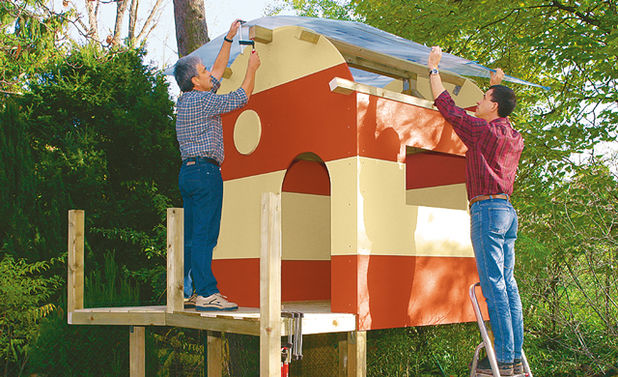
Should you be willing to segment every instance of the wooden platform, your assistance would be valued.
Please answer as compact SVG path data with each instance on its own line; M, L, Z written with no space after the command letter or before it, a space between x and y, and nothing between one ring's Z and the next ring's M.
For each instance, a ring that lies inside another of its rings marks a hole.
M69 210L68 233L67 321L73 325L129 325L129 343L130 377L145 377L145 332L147 326L167 326L200 329L207 331L208 376L222 377L223 342L222 333L233 333L260 336L260 377L279 377L281 373L281 338L288 335L292 324L286 312L303 312L302 335L341 332L347 333L346 340L339 341L340 357L340 376L366 377L366 331L357 331L356 315L348 313L332 313L329 301L281 303L281 220L280 194L265 193L262 198L260 273L260 308L241 307L237 310L228 312L216 311L201 312L183 309L183 281L184 229L182 208L169 208L167 214L167 305L153 306L93 308L84 308L84 210Z
M69 313L69 323L85 325L121 325L144 326L171 326L221 332L228 332L256 336L260 335L260 308L241 307L235 311L213 311L199 312L192 309L168 313L165 306L143 306L141 307L119 307L78 309ZM292 311L304 313L302 327L304 335L313 334L356 331L356 319L354 314L344 313L332 313L330 309L330 303L326 301L316 301L314 302L294 302L282 304L281 312ZM288 336L289 319L282 315L281 322L281 336Z

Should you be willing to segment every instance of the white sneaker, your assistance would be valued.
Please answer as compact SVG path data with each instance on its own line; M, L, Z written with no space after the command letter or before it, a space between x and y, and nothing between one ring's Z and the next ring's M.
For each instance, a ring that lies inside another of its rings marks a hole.
M194 293L193 295L188 298L184 298L184 309L194 309L196 304L197 294Z
M238 309L238 304L228 301L226 296L224 296L219 293L215 293L207 297L197 296L195 307L196 311L222 310L234 310Z

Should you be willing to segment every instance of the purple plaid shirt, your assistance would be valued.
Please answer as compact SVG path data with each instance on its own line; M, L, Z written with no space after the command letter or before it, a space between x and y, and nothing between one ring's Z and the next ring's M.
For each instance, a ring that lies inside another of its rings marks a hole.
M504 193L510 196L513 191L513 185L519 160L524 146L522 137L511 125L507 118L499 118L489 122L485 120L468 115L464 109L457 107L448 92L444 90L435 101L435 105L443 116L452 126L456 133L468 149L466 153L466 186L469 199L482 195L497 194Z
M199 91L195 90L181 94L177 102L177 110L176 131L182 159L200 156L214 159L221 164L224 159L224 152L221 115L242 107L249 101L244 89L240 88L228 94L222 95L215 94L221 84L216 78L212 77L213 88L209 91Z

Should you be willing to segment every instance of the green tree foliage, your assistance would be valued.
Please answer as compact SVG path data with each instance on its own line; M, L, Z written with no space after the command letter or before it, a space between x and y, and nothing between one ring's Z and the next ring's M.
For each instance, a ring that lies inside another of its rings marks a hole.
M474 349L481 340L475 323L467 323L441 326L429 326L413 328L376 330L368 332L367 347L367 376L414 376L423 377L446 376L469 376L468 364L471 357L470 350Z
M127 326L77 326L67 324L64 311L57 310L41 322L39 335L36 342L32 346L31 356L28 364L25 369L28 376L102 377L120 377L129 376L129 331ZM146 363L148 372L157 367L158 362L151 357L152 350L150 336L146 336ZM156 375L154 372L146 375Z
M27 263L22 259L16 260L9 255L4 255L0 261L0 298L0 348L1 372L3 376L20 376L28 360L30 343L37 337L41 319L54 310L54 304L45 303L60 283L60 279L55 277L49 278L41 277L40 273L48 269L51 265L46 262Z
M520 215L517 274L525 309L527 350L537 375L600 376L615 374L618 365L617 322L618 317L616 275L618 213L616 209L617 195L616 158L598 155L597 146L603 141L615 141L618 133L617 91L618 15L615 0L521 0L515 1L431 0L285 0L304 15L357 20L426 45L440 45L448 52L476 61L483 65L503 68L508 74L551 87L549 91L517 86L519 104L512 120L524 136L526 146L520 163L513 201ZM576 163L573 155L583 153L593 156ZM478 80L481 87L487 82Z
M47 9L42 0L2 0L0 4L0 93L20 93L25 82L29 79L36 76L45 65L62 58L65 50L62 48L63 32L66 22L66 14L54 14Z
M122 306L134 306L139 304L139 293L135 286L131 281L127 279L126 272L123 272L116 262L116 255L108 251L104 257L103 269L93 270L85 277L84 288L84 307L88 308Z
M519 87L520 105L514 117L519 129L526 133L527 146L522 166L540 167L542 171L531 174L542 174L549 178L565 165L570 154L591 148L600 141L613 141L616 137L618 114L616 107L617 96L618 14L613 0L557 1L522 0L518 1L387 0L286 0L303 14L359 20L378 28L426 45L441 45L445 51L489 66L502 67L508 74L551 87L549 92Z
M34 163L27 131L27 125L20 111L19 106L13 99L8 99L0 111L0 188L0 241L0 250L18 254L22 251L33 247L37 242L36 237L20 237L20 234L36 234L32 227L29 219L36 216L35 201L35 186Z
M177 328L168 328L163 331L153 332L152 336L159 349L158 354L161 371L166 371L159 375L197 377L204 375L205 371L204 358L206 335L205 331ZM233 374L233 376L240 376L240 374Z
M76 326L67 324L65 313L66 306L63 302L55 312L41 321L38 338L31 344L30 360L25 370L28 375L96 377L101 376L127 376L129 371L129 330L127 326ZM84 307L125 306L137 305L139 300L137 291L128 281L126 275L117 264L115 255L106 253L103 269L93 270L86 275L84 298ZM155 347L152 327L146 331L146 363L148 376L155 376L160 363L157 359L157 347Z
M73 46L69 54L61 37L69 14L52 14L41 0L9 0L0 2L0 94L3 99L0 105L0 256L3 260L0 285L10 300L1 303L0 364L10 376L24 372L54 375L123 375L128 369L126 327L104 328L68 326L63 312L61 283L66 275L66 264L48 262L66 254L67 209L86 209L86 305L98 306L114 304L138 304L138 286L142 303L159 302L165 297L165 209L181 202L176 188L179 159L174 129L173 104L169 99L167 83L161 73L143 63L144 50L103 49L98 45ZM43 330L39 332L40 316L54 308L56 312L42 323ZM37 289L46 281L50 281L45 291ZM25 267L29 276L18 275ZM14 304L13 294L23 301ZM157 358L156 350L146 356ZM158 361L150 360L149 365L156 366ZM26 261L13 262L19 257Z
M517 206L525 219L522 226L518 243L520 264L524 267L519 278L520 286L525 296L525 314L527 318L528 342L536 352L532 354L538 365L547 365L546 374L562 374L584 376L602 375L618 369L618 283L615 279L618 257L618 178L609 171L607 164L617 166L615 162L600 160L577 167L574 176L559 184L552 191L538 192L543 204L522 202Z
M160 256L165 243L160 225L165 215L165 209L178 199L176 184L178 156L173 123L173 105L168 96L166 83L163 76L142 63L143 51L133 50L116 53L101 53L96 47L86 47L75 51L64 61L55 65L38 80L24 97L23 106L29 111L29 128L37 178L38 205L46 225L40 236L45 239L48 253L54 255L64 248L66 225L66 211L72 207L86 210L88 250L96 256L94 263L102 263L104 251L116 252L120 265L135 271L146 266L145 252Z
M168 96L167 85L162 74L143 64L143 50L105 53L94 47L87 46L76 50L63 61L53 64L28 86L28 93L8 99L0 109L0 199L0 254L24 257L30 261L48 260L66 254L67 209L78 208L86 210L86 302L90 305L109 305L111 300L118 299L115 303L136 304L136 279L140 283L142 302L153 303L164 297L165 277L165 209L180 201L177 189L178 154L173 125L173 105ZM37 354L47 354L48 358L35 358L28 370L63 375L44 360L70 361L72 352L84 342L82 348L92 351L89 355L103 355L89 347L110 331L68 327L60 312L46 323L42 341L48 354L38 349ZM64 280L66 265L56 264L53 269L36 273L45 276L56 274ZM64 292L53 289L48 302L60 302ZM125 368L126 356L109 365ZM5 315L18 316L21 311L8 308ZM119 328L118 339L126 340L126 329ZM115 358L127 349L105 343L117 350ZM78 369L67 369L66 375L81 375ZM62 347L53 347L53 340L66 340ZM14 363L7 353L0 360ZM34 338L24 339L24 349ZM105 278L94 271L106 271ZM103 364L110 360L100 357ZM35 335L38 327L31 327ZM110 266L110 257L116 265Z

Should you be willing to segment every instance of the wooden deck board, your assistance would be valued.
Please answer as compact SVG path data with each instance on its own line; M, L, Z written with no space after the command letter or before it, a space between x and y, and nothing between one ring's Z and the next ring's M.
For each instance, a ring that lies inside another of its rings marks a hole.
M193 328L211 331L227 332L259 336L259 308L247 307L241 307L237 310L228 312L220 311L198 311L191 309L166 313L166 306L140 306L138 307L112 307L79 309L69 313L72 324L93 325L123 325L146 326L167 326ZM354 314L344 313L331 313L329 301L316 301L314 302L291 302L282 304L282 312L291 311L302 312L304 316L302 325L304 334L313 334L352 331L356 330L356 319ZM288 336L288 319L282 316L281 325L281 336Z

